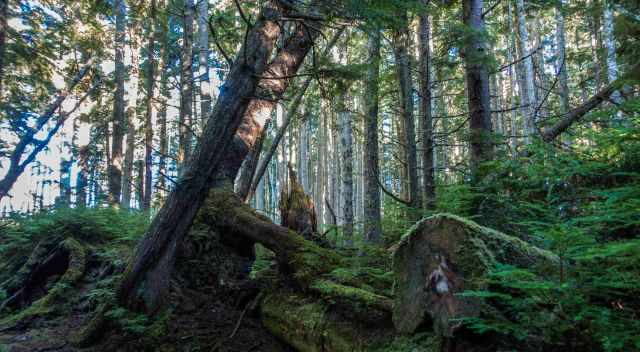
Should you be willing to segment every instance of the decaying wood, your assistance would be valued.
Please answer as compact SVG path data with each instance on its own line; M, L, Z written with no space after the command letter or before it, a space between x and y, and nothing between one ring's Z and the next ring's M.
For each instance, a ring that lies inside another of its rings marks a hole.
M281 225L290 229L300 234L306 239L311 240L317 233L317 222L313 199L305 193L303 187L298 181L297 174L289 163L289 182L290 186L289 190L283 189L281 195L279 207L281 216Z
M393 255L395 278L393 321L399 332L412 333L425 322L431 322L435 331L446 337L453 337L460 324L455 318L478 316L481 309L480 303L476 298L458 295L466 290L479 290L486 289L486 274L497 263L502 263L525 267L556 265L559 259L552 253L533 246L519 239L479 225L471 221L449 214L438 214L420 221L404 236L395 249Z

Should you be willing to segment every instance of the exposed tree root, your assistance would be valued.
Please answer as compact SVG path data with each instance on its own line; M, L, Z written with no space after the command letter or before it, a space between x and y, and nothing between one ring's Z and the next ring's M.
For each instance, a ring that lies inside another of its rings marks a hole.
M6 307L14 307L21 308L28 305L28 307L13 315L7 317L0 321L0 327L10 328L19 324L24 324L37 317L49 314L59 308L65 300L65 296L73 286L85 273L87 262L87 253L83 245L73 238L67 238L61 242L51 251L47 250L48 245L41 243L37 245L29 259L20 270L16 280L9 284L12 294L1 306ZM42 297L35 299L41 292L45 292Z

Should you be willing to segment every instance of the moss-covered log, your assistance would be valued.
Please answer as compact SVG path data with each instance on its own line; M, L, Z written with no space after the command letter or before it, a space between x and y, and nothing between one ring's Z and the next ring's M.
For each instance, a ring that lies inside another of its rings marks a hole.
M29 306L15 314L0 320L0 327L6 328L33 318L51 313L64 301L66 293L85 273L87 261L87 254L83 244L72 238L68 238L59 243L52 251L45 250L48 246L41 244L37 245L29 259L19 272L20 286L15 282L11 283L14 293L1 305L4 307L9 306L19 308ZM42 296L38 297L39 292L45 292Z
M486 274L497 263L502 263L525 267L554 265L558 263L558 258L552 253L533 246L519 239L479 225L471 221L449 214L440 214L421 220L404 236L396 247L393 255L396 278L394 296L393 322L399 332L412 333L427 319L431 320L436 331L444 336L451 337L460 325L456 318L477 316L480 312L480 302L475 298L458 295L466 290L482 290L487 288Z
M279 290L266 295L261 304L261 314L263 323L269 331L299 351L303 352L382 351L410 351L433 352L441 350L439 337L432 335L421 336L417 338L405 338L397 335L389 319L374 323L349 316L350 312L325 300L283 290Z

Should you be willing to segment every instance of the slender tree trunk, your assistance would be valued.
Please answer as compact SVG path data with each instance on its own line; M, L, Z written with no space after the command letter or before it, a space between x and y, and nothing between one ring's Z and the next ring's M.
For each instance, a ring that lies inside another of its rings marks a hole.
M422 165L422 175L423 207L426 209L433 209L436 202L434 169L433 128L433 124L431 102L432 101L430 71L430 27L429 16L425 11L419 14L419 67L420 99L420 120L422 147L421 155ZM422 0L423 5L427 6L429 0Z
M401 141L406 157L403 161L407 163L408 181L408 197L412 208L417 209L422 205L420 188L418 182L418 172L414 116L413 111L414 107L413 100L413 87L411 71L411 60L409 52L409 45L410 41L407 14L404 12L399 15L401 21L399 27L394 31L393 42L393 46L400 91L401 105L402 135Z
M353 241L354 214L353 201L353 155L352 118L347 105L349 98L347 88L342 86L339 99L338 113L340 132L341 182L342 210L343 217L342 220L343 239L345 247L353 247ZM342 50L346 50L346 47Z
M8 4L9 0L0 0L0 98L1 100L3 91L4 71L4 60L6 49L6 34L8 27L7 23L8 9Z
M378 122L379 100L379 76L380 60L381 34L379 29L373 29L368 34L367 44L368 56L367 69L364 94L365 120L365 128L364 157L365 161L364 176L364 240L371 243L379 243L382 239L381 215L380 210L381 205L380 192L378 181L380 177L378 151Z
M607 78L609 83L614 82L618 77L618 68L616 56L616 48L614 32L614 22L613 13L611 7L611 0L604 1L603 18L603 28L604 40L606 51ZM610 98L613 103L617 105L622 104L622 98L620 92L617 90L611 94ZM621 118L621 114L619 111L616 115L616 119Z
M90 183L89 180L90 171L89 167L90 147L88 146L83 146L79 148L78 155L78 167L79 169L77 174L76 189L76 196L75 205L79 208L83 208L87 206L87 188Z
M121 206L125 209L131 208L131 202L133 183L134 156L136 145L137 125L137 106L139 89L140 73L140 51L141 25L138 20L134 20L130 29L131 37L130 39L131 59L130 83L127 89L128 97L127 101L126 118L127 122L126 131L126 146L122 182L122 197Z
M114 11L116 20L115 41L115 80L116 86L114 98L113 126L111 148L111 161L109 165L109 203L112 205L119 205L122 188L123 154L123 140L125 129L125 122L124 84L125 76L124 53L126 18L126 9L125 0L114 0Z
M566 49L565 30L564 5L563 0L558 0L555 11L556 27L556 71L558 75L558 90L560 98L561 114L566 114L570 108L567 68L566 55Z
M211 117L207 122L198 146L193 156L185 165L183 175L150 226L145 236L138 246L125 274L118 292L118 300L127 306L134 308L142 308L149 312L154 312L163 304L169 285L169 281L177 247L190 227L197 212L208 194L207 190L218 173L237 129L242 121L249 103L257 92L260 76L265 74L271 54L280 31L277 21L280 17L280 12L273 2L268 2L250 30L222 89L226 93L219 97Z
M516 9L518 20L519 46L518 46L520 58L522 58L524 68L523 83L521 86L521 104L523 105L525 142L527 144L531 144L531 138L535 133L535 111L537 104L535 97L535 93L533 65L533 51L530 47L529 42L529 36L526 24L526 17L524 5L524 0L516 0Z
M312 78L308 77L297 90L298 91L286 110L290 112L286 117L287 117L279 128L270 148L259 165L256 173L254 177L250 191L249 198L254 191L258 183L263 176L271 160L277 151L279 144L287 130L290 123L293 119L292 114L298 111L303 99L305 93L312 82ZM327 45L323 52L323 56L327 55L333 47L344 31L344 27L341 27L334 35Z
M199 58L198 67L198 74L200 81L200 95L201 125L203 127L210 113L212 104L211 90L209 74L209 39L208 16L208 1L200 0L197 4L198 41Z
M465 61L469 116L470 120L470 157L472 172L477 178L479 164L492 158L493 146L491 134L491 112L488 70L486 66L488 50L487 44L484 38L485 26L482 14L483 0L464 0L463 5L464 23L473 34L469 39L464 51L464 57Z
M145 155L144 159L145 169L142 209L147 212L150 209L152 196L153 165L153 122L152 122L154 106L153 102L156 90L155 83L156 77L155 44L158 34L158 29L156 25L156 0L151 0L148 26L149 36L149 40L147 46L147 73L146 92L147 96L146 101L145 124Z
M193 72L192 68L193 48L193 34L194 30L193 26L194 18L194 0L185 0L184 5L183 28L183 41L181 57L180 96L179 127L178 165L179 171L179 175L183 175L184 167L191 152L192 129L193 111Z
M165 19L162 24L160 48L160 75L158 103L159 107L158 110L157 123L159 127L158 136L159 141L158 172L159 176L157 181L156 188L157 195L165 195L167 188L166 180L167 170L167 157L169 152L168 147L167 124L167 102L170 98L170 94L168 86L168 73L169 61L168 22L165 15ZM164 1L161 3L164 8Z

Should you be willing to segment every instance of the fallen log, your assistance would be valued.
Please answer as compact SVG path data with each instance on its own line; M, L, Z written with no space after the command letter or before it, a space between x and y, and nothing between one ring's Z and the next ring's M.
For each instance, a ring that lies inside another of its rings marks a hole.
M379 352L402 351L441 352L443 339L439 336L428 332L408 337L398 335L389 319L383 321L373 322L359 319L349 316L349 310L345 311L344 307L334 305L326 300L307 295L280 289L267 294L262 301L260 307L260 312L263 324L271 333L299 351L304 352Z
M7 316L0 321L0 328L7 329L37 317L52 313L61 302L65 300L67 290L79 280L85 273L87 261L87 253L83 245L73 238L66 238L50 251L46 249L50 246L42 243L37 245L29 259L23 266L16 277L20 280L9 283L7 292L12 295L0 305L0 311L5 307L24 308L16 314ZM42 297L36 297L39 292L43 292Z
M406 234L396 246L393 255L393 264L395 275L393 321L398 331L407 334L415 332L423 323L431 324L436 332L446 337L453 338L461 323L457 319L464 317L476 317L481 311L481 303L477 298L460 295L464 290L482 290L487 288L486 275L498 263L510 264L522 267L545 266L554 266L560 262L554 254L531 245L519 239L479 225L472 221L450 214L438 214L420 221Z

